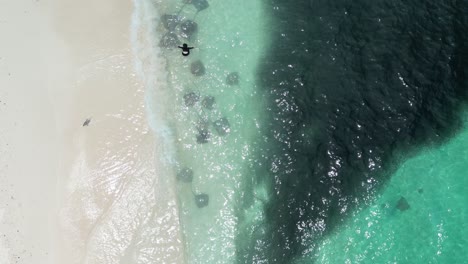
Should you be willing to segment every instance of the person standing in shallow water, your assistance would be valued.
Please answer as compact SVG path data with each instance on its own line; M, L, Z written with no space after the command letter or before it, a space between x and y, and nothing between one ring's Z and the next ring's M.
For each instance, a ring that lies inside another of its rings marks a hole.
M184 56L188 56L190 53L190 49L193 49L193 47L187 47L189 46L185 43L181 46L177 46L182 49L182 55Z

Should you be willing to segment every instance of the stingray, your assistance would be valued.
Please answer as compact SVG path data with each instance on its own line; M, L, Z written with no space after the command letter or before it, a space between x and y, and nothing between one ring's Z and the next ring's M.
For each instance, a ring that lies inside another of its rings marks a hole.
M164 14L161 19L163 24L163 25L167 30L172 31L176 28L180 21L180 19L178 15Z
M184 95L184 101L186 106L189 107L193 106L200 100L200 96L194 92L192 91L193 92L188 92L185 94Z
M159 45L162 47L166 48L170 48L177 47L177 46L179 43L179 41L177 35L173 32L166 32L168 33L164 34L161 40Z
M190 1L197 10L197 13L204 10L205 9L209 7L209 4L207 0L192 0Z
M185 20L180 26L181 36L185 38L189 39L197 32L198 28L198 24L195 22L191 20Z
M205 109L210 110L212 110L215 103L215 98L212 96L205 96L202 101L202 105Z
M196 138L198 144L203 144L208 143L208 142L210 138L210 134L209 130L205 129L199 129Z
M398 201L396 207L398 210L402 211L406 211L406 210L410 209L410 206L406 199L403 197L401 197Z
M199 194L196 194L195 197L195 202L198 208L202 208L207 206L209 203L209 196L207 194L203 193Z
M213 125L218 134L218 135L222 136L227 135L230 131L230 125L227 119L227 118L224 118L224 117L217 120L213 123Z
M203 130L208 130L209 125L209 121L206 119L200 118L197 124L196 123L196 127L198 131Z
M197 13L195 14L198 14L198 12L202 11L210 6L207 0L185 0L183 5L179 11L178 14L180 14L180 13L187 4L191 4L197 9Z
M197 60L191 63L191 67L190 69L192 74L196 76L201 76L205 74L205 68L203 64L200 60Z
M231 86L236 85L240 84L239 83L239 76L238 72L232 72L228 74L226 78L226 83Z
M183 182L188 183L192 182L193 178L193 170L187 167L185 167L180 171L179 172L176 176L177 180Z
M85 120L82 126L84 127L85 126L89 126L89 125L91 121L91 119L89 118Z

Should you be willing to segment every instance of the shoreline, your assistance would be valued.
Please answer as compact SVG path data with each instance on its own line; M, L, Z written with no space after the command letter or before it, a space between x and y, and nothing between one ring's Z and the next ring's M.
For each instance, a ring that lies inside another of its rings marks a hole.
M61 212L62 229L66 230L64 240L76 239L65 252L73 252L86 263L114 263L122 261L135 261L139 257L161 262L180 263L183 253L182 241L178 223L178 211L174 192L167 192L171 187L170 182L164 185L162 179L173 172L159 161L160 157L155 156L162 141L154 135L149 127L145 101L146 89L134 70L134 58L133 49L130 44L130 29L133 7L131 2L115 3L111 1L100 2L93 13L74 7L72 1L65 3L59 1L64 9L56 12L62 16L67 13L71 18L69 26L62 31L62 36L69 39L68 46L75 48L75 59L79 61L77 87L80 91L73 100L79 110L84 107L88 110L86 116L76 116L74 123L80 124L87 118L92 117L89 127L71 133L77 151L72 162L70 178L66 183L68 189ZM76 31L77 27L85 33L90 33L88 45L73 46L77 38ZM84 3L74 4L79 6L91 6L97 3L89 1ZM89 28L79 19L86 16ZM148 256L147 249L151 248L152 253ZM165 195L158 194L162 190L166 191Z
M23 3L17 2L9 4L7 23L0 24L7 27L8 42L2 44L3 50L13 50L12 54L0 55L1 85L10 89L0 91L0 101L7 103L0 115L6 124L0 138L1 150L11 154L0 159L0 170L5 176L0 179L5 187L0 195L2 223L0 229L7 236L0 239L0 262L8 264L20 259L28 263L108 263L131 262L143 258L159 263L183 263L183 245L178 216L178 209L172 177L174 172L159 157L163 140L150 129L145 95L147 91L135 71L134 55L130 39L130 32L133 6L131 1L102 1L98 3L88 0L77 3L73 1L46 0L39 2ZM13 77L4 74L6 67ZM86 119L90 119L88 126L83 126ZM38 48L30 49L32 43Z

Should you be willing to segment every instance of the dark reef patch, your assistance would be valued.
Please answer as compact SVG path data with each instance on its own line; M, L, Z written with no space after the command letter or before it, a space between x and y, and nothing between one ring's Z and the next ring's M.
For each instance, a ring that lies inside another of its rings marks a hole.
M265 8L271 22L270 45L258 71L258 83L269 102L265 110L262 144L258 151L258 164L265 164L256 169L254 183L268 185L269 199L264 207L265 221L256 228L249 227L241 231L237 245L238 263L291 263L304 257L313 258L318 240L344 221L354 207L362 207L370 203L377 190L384 185L399 159L404 158L421 145L438 144L454 135L460 126L459 110L467 98L468 80L468 1L444 0L349 1L301 0L293 1L265 0ZM251 205L253 194L244 193L245 203L239 212Z

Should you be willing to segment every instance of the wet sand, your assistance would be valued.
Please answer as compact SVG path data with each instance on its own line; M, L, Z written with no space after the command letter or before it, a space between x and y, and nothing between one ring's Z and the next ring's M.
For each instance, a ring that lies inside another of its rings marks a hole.
M1 176L0 213L0 231L6 235L0 238L0 263L14 263L19 259L24 263L183 263L182 237L179 227L178 211L172 181L172 170L163 163L157 153L161 153L159 140L149 128L144 100L145 91L133 68L134 63L130 40L130 22L133 7L131 1L85 1L55 0L51 1L21 1L5 4L0 9L0 27L6 30L8 38L0 44L0 115L2 122L0 133L0 172ZM87 126L82 125L87 119L91 119Z

